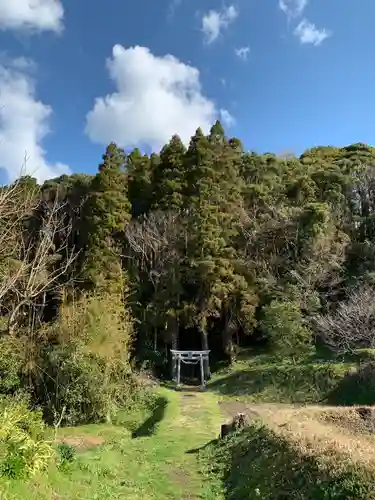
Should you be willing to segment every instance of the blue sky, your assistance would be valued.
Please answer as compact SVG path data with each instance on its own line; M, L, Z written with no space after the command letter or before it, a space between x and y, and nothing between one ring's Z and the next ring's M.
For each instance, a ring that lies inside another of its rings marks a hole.
M373 90L375 67L373 63L375 2L370 0L166 0L89 0L0 0L0 181L18 176L22 165L41 180L66 172L94 173L107 143L114 140L127 149L138 145L144 150L157 149L174 133L179 133L185 141L199 125L206 129L219 116L225 122L228 135L239 137L248 149L280 153L293 152L299 154L308 147L319 145L344 145L355 142L373 143L373 124L375 113L375 98Z

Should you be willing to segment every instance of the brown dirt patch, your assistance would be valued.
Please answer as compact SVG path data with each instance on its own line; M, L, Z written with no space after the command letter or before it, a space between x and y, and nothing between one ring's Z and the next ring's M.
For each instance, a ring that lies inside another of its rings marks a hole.
M66 437L58 439L58 443L64 444L64 443L78 449L85 449L90 448L104 444L104 439L99 437L91 436L87 436L82 436Z
M189 482L189 475L185 470L181 469L173 469L168 472L168 473L171 478L176 484L181 485L183 486Z
M193 418L195 413L200 411L201 404L201 400L197 397L197 393L194 393L194 391L190 392L181 391L181 395L179 404L182 417Z
M202 391L200 387L201 386L193 385L184 385L179 389L178 389L180 392L185 393L201 393Z
M259 414L254 407L241 402L233 401L219 401L218 403L220 408L224 415L232 418L239 413L245 413L249 419L259 418Z
M148 387L154 388L160 386L160 383L156 378L149 374L145 373L144 373L137 376L137 379L141 385Z
M190 482L190 477L188 472L182 469L172 469L168 471L168 474L173 482L177 485L183 488ZM182 498L181 496L181 500L198 500L197 496L188 492L184 492Z

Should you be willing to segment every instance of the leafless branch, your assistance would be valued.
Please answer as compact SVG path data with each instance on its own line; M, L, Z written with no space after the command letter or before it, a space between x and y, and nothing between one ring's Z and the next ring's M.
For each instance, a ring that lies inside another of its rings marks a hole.
M324 316L318 316L314 322L317 331L328 346L340 354L351 351L355 348L362 347L375 347L375 311L374 290L369 286L363 286L350 293L346 302L342 303L338 306L337 310Z
M129 253L125 256L130 258L135 257L138 262L140 261L141 267L148 270L150 279L154 284L160 280L161 275L165 272L166 264L173 262L179 258L178 251L176 244L182 230L179 215L173 212L165 212L160 211L151 213L140 221L136 220L126 228L125 234L129 249Z
M11 293L13 306L9 318L9 330L10 332L23 306L32 304L43 294L56 288L60 277L65 274L77 256L77 252L69 246L69 239L72 229L70 222L66 223L63 204L57 198L48 206L42 206L43 202L35 196L33 190L28 193L20 183L16 183L11 186L3 188L0 193L0 300ZM35 214L38 208L43 208L42 214L39 218L37 228L26 236L25 223L31 215Z

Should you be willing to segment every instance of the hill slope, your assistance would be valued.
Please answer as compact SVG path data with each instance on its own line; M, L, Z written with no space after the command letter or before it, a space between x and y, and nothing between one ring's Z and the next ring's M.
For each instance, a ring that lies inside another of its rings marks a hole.
M369 500L375 498L375 437L372 433L375 420L371 408L302 407L296 408L286 405L246 405L242 403L223 403L223 407L232 415L238 411L245 411L252 419L250 426L240 433L214 443L202 450L200 456L204 470L223 481L225 498L236 500L244 500L250 498L266 500L309 499L343 499Z

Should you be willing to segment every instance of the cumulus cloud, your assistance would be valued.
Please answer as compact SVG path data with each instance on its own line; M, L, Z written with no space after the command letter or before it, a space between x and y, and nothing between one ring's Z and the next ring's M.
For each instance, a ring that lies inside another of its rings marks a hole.
M113 49L111 58L107 60L107 68L117 90L113 93L96 99L93 108L87 115L85 132L93 142L104 144L114 141L123 147L151 146L154 150L158 149L177 132L186 144L199 126L206 133L219 114L214 102L203 95L200 80L199 70L180 61L171 55L160 57L153 55L148 48L138 46L127 48L117 44Z
M290 19L299 17L302 15L308 4L309 0L279 0L279 7Z
M297 26L294 31L294 33L299 39L302 44L311 44L317 46L319 45L332 34L325 29L318 29L315 24L312 23L305 19L303 19Z
M227 28L238 16L238 12L236 8L232 5L228 6L230 7L224 8L220 11L211 10L203 16L202 21L202 29L204 36L205 42L209 44L213 43L219 36L223 30Z
M242 47L235 49L235 52L236 56L240 58L241 60L246 61L248 58L248 56L250 49L247 45L246 47Z
M60 0L0 0L0 29L5 30L46 31L50 31L61 32L63 25L64 10Z
M47 162L42 144L43 139L49 132L48 122L52 112L51 108L36 99L34 82L30 76L19 68L30 67L31 62L24 59L16 59L8 66L0 65L0 168L6 171L9 180L13 180L21 175L29 174L37 178L40 182L46 179L55 177L64 173L69 173L69 168L61 163L53 164Z
M236 121L235 119L228 110L224 109L220 109L220 118L223 123L226 127L231 127L231 126L235 125Z

